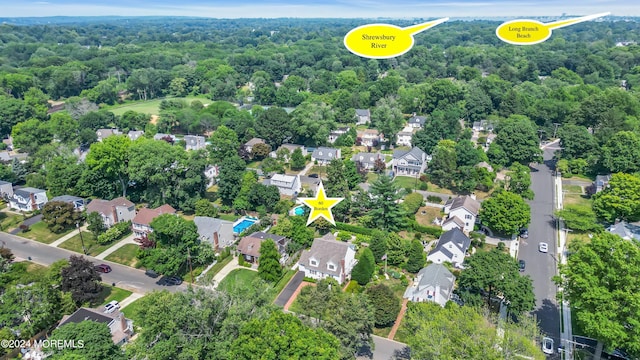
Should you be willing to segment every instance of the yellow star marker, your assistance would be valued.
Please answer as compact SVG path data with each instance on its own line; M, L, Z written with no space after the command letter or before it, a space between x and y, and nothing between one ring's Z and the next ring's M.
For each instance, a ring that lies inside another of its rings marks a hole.
M345 198L327 198L325 194L324 188L322 182L320 182L315 198L299 198L300 201L306 205L311 208L311 210L307 224L307 226L313 222L320 217L322 217L335 226L335 222L331 209L343 200Z

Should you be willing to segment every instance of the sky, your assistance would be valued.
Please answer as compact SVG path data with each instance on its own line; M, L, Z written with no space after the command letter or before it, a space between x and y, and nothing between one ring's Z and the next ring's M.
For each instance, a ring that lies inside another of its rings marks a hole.
M0 17L85 16L192 16L218 18L278 18L287 17L310 18L375 18L379 17L406 18L516 16L520 17L533 16L558 16L564 13L571 15L587 15L608 12L615 16L640 16L640 0L544 0L540 1L526 0L517 1L503 0L334 0L327 1L281 0L236 0L228 1L212 0L208 1L196 0L100 0L94 1L64 0L12 1L0 0Z

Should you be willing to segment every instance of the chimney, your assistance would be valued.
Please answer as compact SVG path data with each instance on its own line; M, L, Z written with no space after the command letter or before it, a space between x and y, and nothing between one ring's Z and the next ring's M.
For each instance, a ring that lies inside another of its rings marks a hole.
M30 198L31 202L32 210L37 210L37 207L34 193L30 193Z
M213 234L213 241L214 251L218 251L219 249L219 236L217 231L214 231Z
M113 224L118 223L118 219L119 220L117 215L116 206L114 205L111 206L113 218Z
M476 200L476 196L475 193L471 193L470 195L470 199L471 198L474 200Z

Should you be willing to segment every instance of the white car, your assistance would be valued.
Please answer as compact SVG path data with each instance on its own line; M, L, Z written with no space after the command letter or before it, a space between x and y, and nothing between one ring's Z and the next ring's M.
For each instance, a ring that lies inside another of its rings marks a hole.
M114 300L105 305L104 309L104 313L111 313L115 311L120 308L120 306L118 302Z
M543 353L548 354L554 354L554 340L548 337L544 337L542 341L542 349Z
M542 243L539 243L539 250L540 252L547 253L548 251L548 244L544 242L540 242Z

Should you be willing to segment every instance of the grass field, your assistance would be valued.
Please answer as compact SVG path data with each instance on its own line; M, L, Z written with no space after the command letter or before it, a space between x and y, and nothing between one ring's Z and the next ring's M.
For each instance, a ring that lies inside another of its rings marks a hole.
M425 206L420 208L416 214L415 218L419 225L428 226L434 226L433 221L436 217L442 217L443 215L440 208L433 207L429 206Z
M120 302L130 296L132 292L127 290L116 287L109 286L105 286L98 299L95 304L101 305L100 304L104 305L114 300Z
M418 189L421 182L420 180L413 177L400 176L396 176L394 180L398 188L403 189L408 188L415 189L413 188Z
M80 253L84 252L83 251L82 244L83 241L88 254L92 256L95 256L101 253L107 249L115 243L103 244L98 244L93 234L92 233L83 231L82 234L82 240L79 233L69 239L61 243L58 247Z
M258 276L258 272L250 270L244 269L235 269L228 274L219 284L218 288L225 291L229 291L239 286L246 286L251 284Z
M590 201L587 195L583 195L582 187L575 185L563 185L562 189L564 194L563 200L563 204L566 205L574 204L575 205L581 205L590 206Z
M126 244L109 255L105 259L105 260L114 262L128 266L135 267L137 262L136 256L139 246L135 244Z
M136 300L132 302L121 310L124 314L126 318L133 320L135 326L139 319L139 314L142 304L143 306L142 298Z
M51 243L62 237L70 232L76 229L70 229L64 232L58 234L51 232L48 228L46 223L40 221L30 226L29 231L25 232L21 232L17 235L27 238L41 242L47 244Z
M157 99L145 101L134 101L105 108L106 109L112 112L116 115L121 115L129 110L135 111L141 113L155 115L159 114L159 106L162 100L177 99L182 99L186 101L190 104L194 100L198 100L205 104L209 104L213 101L205 98L193 97L186 97L184 98L173 98Z
M9 231L19 226L19 225L22 221L23 216L15 214L6 212L0 212L0 231Z

